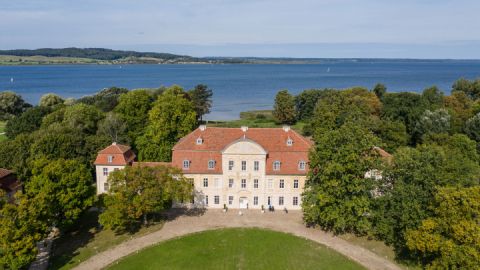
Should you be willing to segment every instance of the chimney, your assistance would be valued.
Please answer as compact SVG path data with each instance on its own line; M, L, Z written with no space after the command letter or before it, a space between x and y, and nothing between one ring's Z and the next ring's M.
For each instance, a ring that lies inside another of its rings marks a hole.
M286 132L290 131L290 126L286 125L284 125L283 128L284 131Z
M242 126L241 129L244 133L245 132L248 130L248 126Z
M200 125L199 128L201 131L205 131L207 127L206 125Z
M112 145L117 145L117 143L115 142L113 142Z

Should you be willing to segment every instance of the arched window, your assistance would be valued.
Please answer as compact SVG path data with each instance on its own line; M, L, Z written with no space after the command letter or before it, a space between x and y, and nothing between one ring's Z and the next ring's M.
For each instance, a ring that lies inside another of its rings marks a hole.
M301 170L305 170L306 166L306 162L302 160L300 161L299 161L298 165L298 169Z
M214 169L215 167L215 162L216 164L215 160L209 160L208 163L208 169Z
M274 161L273 166L273 170L276 171L280 170L281 163L279 162L281 161Z

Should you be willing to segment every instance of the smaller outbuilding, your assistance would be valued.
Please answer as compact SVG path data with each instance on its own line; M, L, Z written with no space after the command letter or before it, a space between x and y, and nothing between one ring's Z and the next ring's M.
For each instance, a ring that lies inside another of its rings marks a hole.
M21 190L22 189L22 185L21 181L18 180L16 174L12 171L6 169L0 168L0 189L4 190L7 194L8 199L10 202L13 201L15 193Z

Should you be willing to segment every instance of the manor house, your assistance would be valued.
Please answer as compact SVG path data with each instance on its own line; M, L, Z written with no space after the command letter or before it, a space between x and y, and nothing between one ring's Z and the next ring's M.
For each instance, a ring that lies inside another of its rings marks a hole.
M180 168L186 177L193 179L194 185L194 194L192 203L198 207L221 208L225 205L229 208L246 208L257 209L272 206L279 210L284 209L300 209L302 194L308 169L308 153L313 143L287 126L280 128L225 128L209 127L202 125L179 141L173 148L172 161L168 165ZM119 145L115 143L100 152L95 162L97 175L97 194L108 192L107 179L109 172L139 163L134 161L135 155L128 146ZM143 163L149 167L161 163Z

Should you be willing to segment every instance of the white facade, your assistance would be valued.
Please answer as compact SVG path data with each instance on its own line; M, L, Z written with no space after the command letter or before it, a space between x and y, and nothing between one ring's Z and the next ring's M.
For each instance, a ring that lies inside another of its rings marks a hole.
M286 210L301 209L301 195L303 191L306 175L266 175L266 159L268 154L260 145L253 141L242 139L231 144L222 151L222 164L215 164L215 166L222 166L222 174L185 174L185 176L194 180L195 195L194 196L194 205L198 207L221 208L225 206L229 208L240 208L261 209L262 205L267 210L271 205L277 210Z
M108 177L109 174L115 170L125 169L125 166L104 165L96 165L96 169L97 187L97 195L104 194L102 193L107 193L109 188L107 181Z

